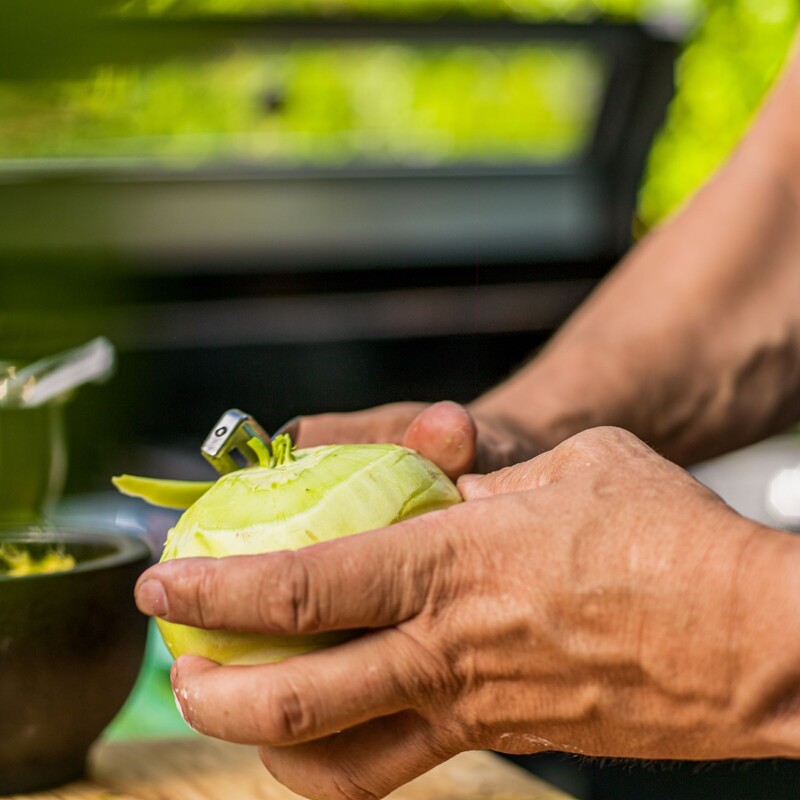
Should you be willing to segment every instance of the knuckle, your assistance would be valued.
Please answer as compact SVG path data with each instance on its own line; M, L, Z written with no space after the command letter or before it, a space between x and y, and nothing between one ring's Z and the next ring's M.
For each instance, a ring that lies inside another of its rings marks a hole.
M643 446L639 439L633 434L625 429L613 426L602 426L586 430L575 435L558 446L555 450L563 462L567 463L590 456L602 455L611 452L615 453L637 447Z
M271 575L281 576L276 580L270 576L266 585L262 585L259 595L259 611L264 627L277 633L292 634L316 631L321 621L321 608L311 575L311 559L304 555L290 551L282 554Z
M217 626L220 611L219 606L220 599L224 599L224 593L220 591L219 582L218 561L204 562L198 572L195 584L195 595L193 605L197 615L200 626L204 628Z
M333 792L330 796L331 800L378 800L387 793L382 792L376 787L370 787L365 776L359 775L355 769L345 762L341 762L331 770L331 781Z
M316 714L308 692L301 692L294 681L287 679L279 685L269 699L264 717L264 734L269 744L285 744L302 742L312 738L316 727Z
M392 678L399 694L403 696L417 709L433 708L448 702L461 692L460 672L457 666L456 654L450 653L427 640L426 636L410 632L407 626L399 626L396 630L398 636L393 644L400 651L404 652L403 657L398 659Z
M602 426L592 430L595 441L603 444L612 445L628 444L639 441L636 436L626 429L614 426Z

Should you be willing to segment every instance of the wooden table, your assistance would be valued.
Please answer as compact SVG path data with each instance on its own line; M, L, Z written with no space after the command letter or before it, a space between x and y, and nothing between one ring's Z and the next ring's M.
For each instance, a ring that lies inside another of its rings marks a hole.
M89 779L51 791L29 795L19 795L9 800L297 800L298 796L275 781L262 766L254 749L198 737L181 739L102 743L95 748L91 759ZM494 755L481 752L463 753L391 794L392 800L571 800L568 796Z

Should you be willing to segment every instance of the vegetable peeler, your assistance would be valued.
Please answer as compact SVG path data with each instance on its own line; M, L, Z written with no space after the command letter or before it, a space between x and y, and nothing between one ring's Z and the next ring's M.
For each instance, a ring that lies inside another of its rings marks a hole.
M205 440L201 448L202 454L220 474L226 474L247 466L258 464L257 455L247 442L254 438L259 439L271 454L272 450L270 436L253 417L238 409L230 409L221 416ZM242 458L244 463L239 462Z

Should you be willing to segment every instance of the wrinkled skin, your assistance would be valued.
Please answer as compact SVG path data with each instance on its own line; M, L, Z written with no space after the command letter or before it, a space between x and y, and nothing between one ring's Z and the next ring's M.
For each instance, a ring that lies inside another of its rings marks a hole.
M486 473L528 459L541 452L542 448L529 436L501 415L479 414L453 402L445 401L431 404L412 402L395 403L356 412L320 414L295 418L285 427L300 447L311 447L323 444L392 442L414 449L436 464L451 478L455 479L468 472Z
M143 576L136 591L141 610L170 620L205 627L292 634L351 628L373 629L364 636L339 646L263 667L223 667L195 656L178 659L171 674L175 692L187 721L200 732L232 741L259 745L264 764L284 784L309 798L351 800L379 797L458 752L482 747L519 754L550 750L623 757L706 759L800 754L800 722L785 710L797 703L800 633L793 603L800 573L796 539L744 520L690 476L620 429L596 429L576 436L537 458L483 477L469 475L459 483L467 503L404 522L403 537L388 528L292 552L221 560L184 560L156 566ZM756 591L765 602L754 606L745 601Z

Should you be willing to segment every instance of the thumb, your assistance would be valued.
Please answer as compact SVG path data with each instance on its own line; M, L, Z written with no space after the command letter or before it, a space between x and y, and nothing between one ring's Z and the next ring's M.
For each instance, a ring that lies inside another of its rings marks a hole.
M543 454L531 460L484 475L464 475L457 481L457 486L465 500L472 500L540 488L550 483L545 474L545 470L548 454Z
M472 468L475 459L477 432L474 421L468 411L461 405L448 401L433 403L419 413L408 427L403 438L403 445L415 450L428 459L436 464L451 478L456 478Z

